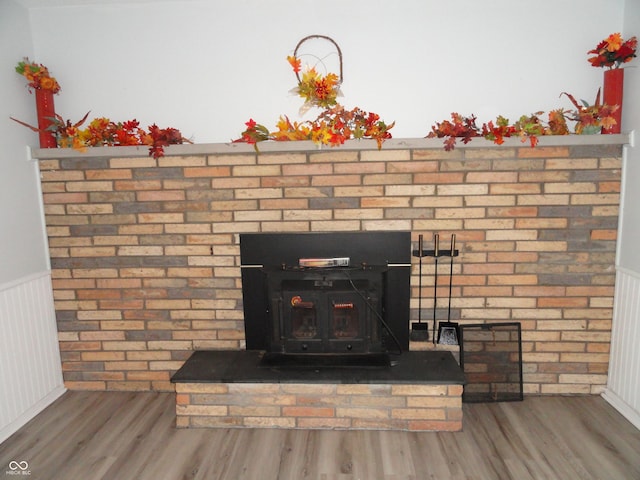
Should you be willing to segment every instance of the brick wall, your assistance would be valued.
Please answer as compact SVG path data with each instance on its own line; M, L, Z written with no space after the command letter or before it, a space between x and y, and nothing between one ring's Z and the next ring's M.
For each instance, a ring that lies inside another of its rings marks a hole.
M125 155L128 149L98 149L83 156L65 150L48 152L40 160L64 378L68 388L107 390L174 390L169 378L194 349L240 349L244 347L238 236L240 232L275 232L387 230L409 230L414 241L423 233L426 248L436 232L444 242L455 232L461 253L454 265L452 319L464 322L518 321L522 323L525 393L600 393L606 382L614 287L614 270L622 145L550 145L533 148L514 139L501 147L470 144L445 153L439 141L387 142L383 150L351 148L277 152L268 148L259 155L249 148L190 146L171 147L169 156L159 159ZM433 262L423 258L423 318L432 316ZM449 264L444 259L439 265L438 318L446 317ZM414 259L412 282L412 319L418 318L418 262Z

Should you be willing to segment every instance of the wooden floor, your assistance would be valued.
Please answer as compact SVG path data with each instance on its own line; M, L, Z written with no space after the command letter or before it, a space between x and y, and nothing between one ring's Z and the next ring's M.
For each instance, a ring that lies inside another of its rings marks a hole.
M11 475L10 462L27 462L31 479L89 480L94 479L140 480L207 479L258 479L262 480L309 479L492 479L567 479L640 479L640 432L598 396L582 397L526 397L523 402L464 405L464 431L457 433L418 433L371 431L324 431L257 429L174 429L174 395L167 393L66 392L67 393L0 446L0 478L26 478Z

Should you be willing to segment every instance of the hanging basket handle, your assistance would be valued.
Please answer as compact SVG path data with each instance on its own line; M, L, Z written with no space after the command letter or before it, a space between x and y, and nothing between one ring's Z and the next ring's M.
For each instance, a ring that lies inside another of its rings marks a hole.
M301 39L296 46L294 52L294 57L297 58L297 54L298 50L303 43L308 40L317 38L326 40L332 43L335 47L337 51L339 60L339 70L340 68L339 77L339 84L341 84L343 80L343 70L342 53L340 48L336 42L331 38L327 36L323 35L310 35ZM298 82L301 82L301 79L299 75L299 72L295 72Z

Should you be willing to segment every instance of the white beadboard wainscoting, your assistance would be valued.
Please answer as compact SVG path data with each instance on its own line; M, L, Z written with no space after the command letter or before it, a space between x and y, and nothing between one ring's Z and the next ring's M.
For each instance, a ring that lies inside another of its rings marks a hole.
M0 442L2 442L61 395L65 392L62 375L50 272L42 272L8 283L0 285Z
M603 397L640 430L640 274L623 268L617 268L616 285L609 371L607 388L603 393Z

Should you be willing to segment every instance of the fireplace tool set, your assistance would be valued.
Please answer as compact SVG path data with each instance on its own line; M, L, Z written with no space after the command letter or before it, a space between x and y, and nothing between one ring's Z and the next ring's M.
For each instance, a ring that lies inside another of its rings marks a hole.
M413 341L429 341L429 327L427 322L422 322L422 299L423 295L422 284L423 270L423 257L434 257L434 278L432 338L433 344L457 345L459 336L458 333L458 324L451 321L451 308L452 286L454 258L459 255L459 251L455 249L456 236L453 233L451 236L450 250L441 250L439 246L439 234L434 235L433 243L434 245L432 250L424 250L423 236L421 233L418 238L418 249L413 251L413 256L419 257L419 285L418 308L418 322L411 325L410 339ZM438 262L439 257L449 257L449 288L448 297L447 320L437 324L437 313ZM436 338L436 329L438 333Z

